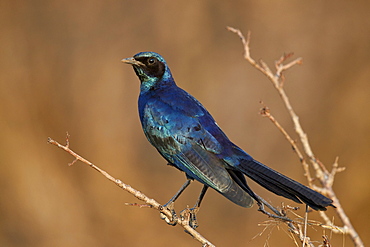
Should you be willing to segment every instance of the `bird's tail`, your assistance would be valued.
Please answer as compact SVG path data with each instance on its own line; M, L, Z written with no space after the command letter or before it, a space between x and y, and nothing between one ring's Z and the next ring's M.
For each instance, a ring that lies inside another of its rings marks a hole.
M245 159L244 157L239 159L239 164L235 166L239 171L243 173L256 182L268 190L278 195L285 197L294 201L298 203L304 203L313 208L311 209L325 211L327 206L331 206L335 207L332 200L317 192L301 184L270 168L255 160L246 154Z

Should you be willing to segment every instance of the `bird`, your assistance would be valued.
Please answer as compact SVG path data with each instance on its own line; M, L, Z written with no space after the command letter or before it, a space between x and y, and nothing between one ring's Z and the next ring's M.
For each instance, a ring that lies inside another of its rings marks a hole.
M168 164L186 173L187 180L177 193L165 205L173 203L187 187L191 181L196 180L203 184L203 189L194 207L198 208L206 192L209 187L213 189L234 203L242 207L249 208L256 202L260 204L262 199L248 186L246 176L266 189L278 195L289 199L297 203L303 203L315 210L324 211L330 206L335 207L331 199L278 172L256 160L231 141L218 125L212 116L202 104L194 97L184 90L177 86L167 63L162 56L154 52L142 52L121 61L132 66L140 82L140 93L138 101L139 116L144 134L148 140L168 163Z

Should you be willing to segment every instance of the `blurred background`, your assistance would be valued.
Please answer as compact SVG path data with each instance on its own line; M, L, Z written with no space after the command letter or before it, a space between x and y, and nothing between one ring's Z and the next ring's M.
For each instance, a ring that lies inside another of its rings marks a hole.
M329 169L338 155L340 165L346 167L346 171L337 175L334 188L346 212L365 243L369 243L370 200L369 196L370 118L368 111L370 100L370 1L292 1L171 1L167 0L149 1L93 1L11 1L1 0L0 5L0 146L0 246L201 246L178 227L171 227L161 221L157 212L149 209L125 206L124 202L138 202L133 196L125 192L82 163L67 167L72 157L56 147L47 144L47 136L64 143L67 130L70 134L71 148L113 175L164 204L184 182L186 176L175 169L167 167L166 163L148 143L142 132L137 113L137 99L139 92L139 82L130 66L122 64L120 60L142 51L156 51L165 57L178 84L199 99L215 117L218 123L233 141L257 159L277 170L307 185L299 161L284 138L268 120L259 115L260 101L269 107L276 118L296 138L291 121L279 97L268 80L243 59L243 50L239 37L225 29L227 25L239 28L246 34L249 29L252 33L251 48L254 59L261 58L271 66L285 52L294 52L296 57L304 57L303 65L295 67L286 72L285 88L311 142L315 154ZM214 191L209 191L198 215L200 233L219 246L295 246L285 226L270 225L267 229L258 225L268 219L254 208L244 209L233 204ZM322 241L322 234L328 235L334 246L352 246L350 239L318 228L309 228L310 239ZM194 203L202 186L194 182L175 205L178 211ZM251 182L252 189L276 206L282 204L298 205L273 195ZM342 224L332 208L328 214L337 225ZM310 219L319 219L317 213L310 213Z

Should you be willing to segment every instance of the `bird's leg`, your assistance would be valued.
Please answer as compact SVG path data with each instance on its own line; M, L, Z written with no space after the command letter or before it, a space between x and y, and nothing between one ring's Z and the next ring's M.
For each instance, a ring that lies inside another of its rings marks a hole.
M206 185L204 185L202 190L197 200L195 206L194 204L194 208L199 208L202 201L205 195L207 190L209 187Z
M190 184L192 180L191 179L187 179L186 181L174 196L164 205L162 206L166 207L171 204L175 202L182 193Z
M194 229L195 229L199 226L196 218L196 214L198 213L200 206L201 203L205 195L207 190L209 187L206 185L204 185L202 190L193 208L190 208L188 211L190 215L189 218L189 225Z
M191 179L187 179L187 180L178 191L167 203L162 206L166 208L167 208L171 211L172 215L172 219L168 219L168 218L165 214L161 213L161 218L165 220L169 225L173 225L173 226L177 224L177 217L176 213L174 209L174 203L185 189L189 186L192 180Z

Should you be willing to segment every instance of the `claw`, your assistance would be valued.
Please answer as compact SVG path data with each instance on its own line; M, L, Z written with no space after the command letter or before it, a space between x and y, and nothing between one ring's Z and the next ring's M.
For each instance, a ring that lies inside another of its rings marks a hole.
M172 226L175 226L177 224L178 218L178 217L174 209L174 204L173 201L162 206L163 208L167 208L171 213L172 215L170 220L165 214L161 212L160 215L160 216L163 221L164 219L166 223Z
M191 208L187 208L180 212L180 214L183 219L187 219L188 221L189 226L195 229L199 226L196 216L197 212L199 211L199 207L195 207Z

